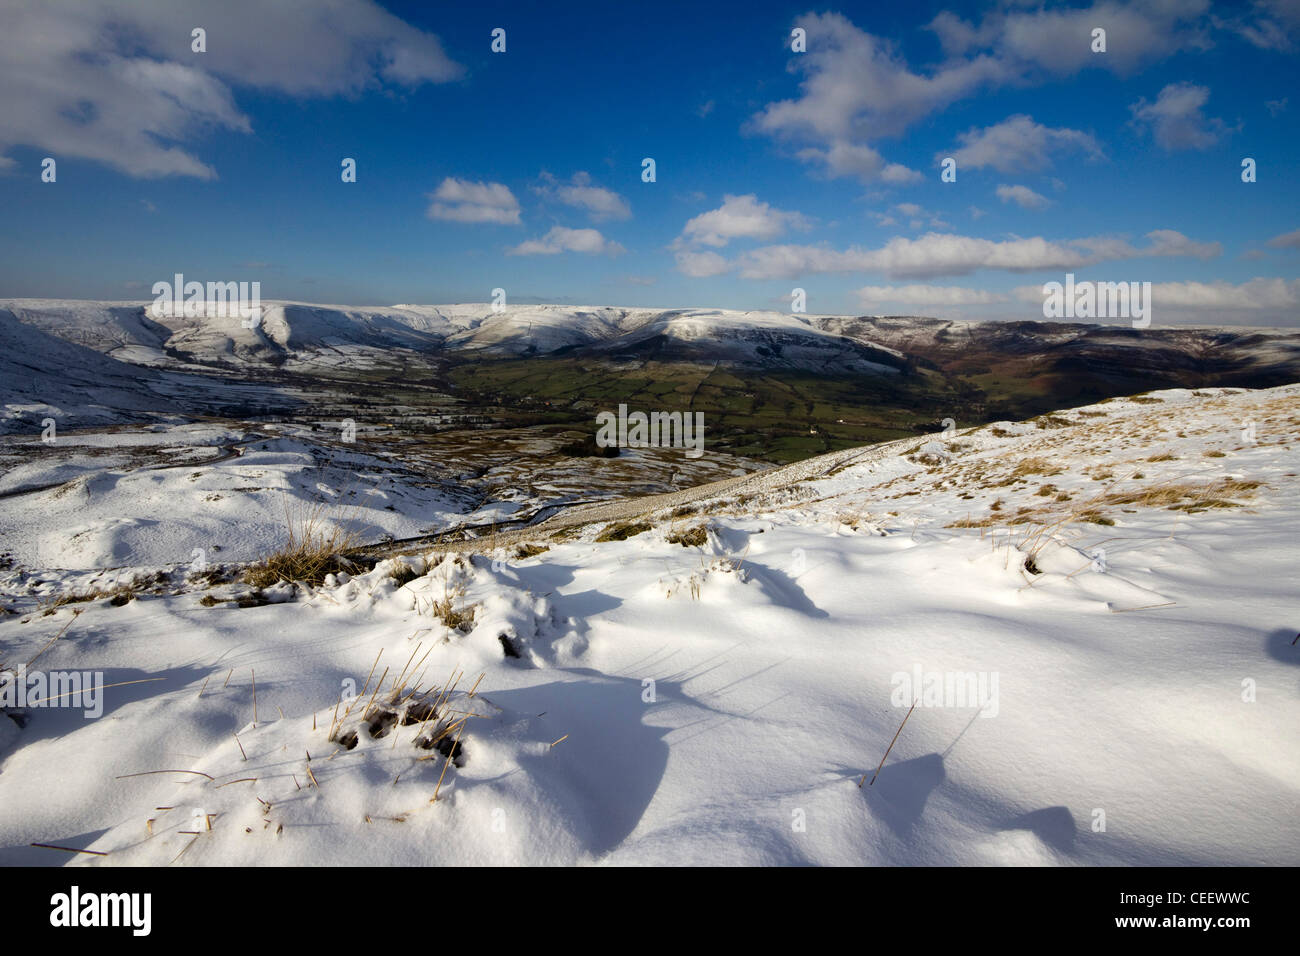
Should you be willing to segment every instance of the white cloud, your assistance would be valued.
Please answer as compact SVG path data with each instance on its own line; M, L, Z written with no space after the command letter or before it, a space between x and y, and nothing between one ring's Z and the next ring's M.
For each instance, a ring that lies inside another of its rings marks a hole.
M939 306L946 307L991 304L1005 302L1009 298L1004 294L973 288L911 284L900 286L866 286L854 291L864 307L880 303L901 304L911 306Z
M1086 8L1055 10L998 10L976 25L942 13L928 27L938 35L948 55L931 70L913 70L892 41L863 31L839 13L807 14L795 22L807 32L808 52L790 58L788 70L802 75L798 97L770 102L751 118L749 128L801 147L794 155L829 175L897 183L917 180L921 174L882 158L874 143L901 134L918 121L978 93L1010 85L1025 86L1092 67L1123 75L1182 50L1205 48L1209 43L1203 23L1209 0L1142 0L1129 4L1103 0ZM1096 145L1074 130L1048 131L1047 146L1062 138L1086 149ZM1100 25L1108 30L1107 54L1098 56L1090 50L1091 30Z
M896 236L879 249L870 250L854 247L840 251L821 246L780 245L763 247L744 253L736 262L742 277L756 279L797 277L803 274L867 272L902 278L926 278L968 274L982 268L993 268L1026 271L1038 269L1072 267L1084 264L1089 257L1081 251L1040 238L1013 240L1002 242L948 234L930 233L916 239Z
M1158 144L1167 151L1186 149L1205 149L1214 145L1226 129L1222 121L1205 117L1201 110L1209 98L1209 88L1188 83L1177 83L1164 86L1154 103L1149 103L1143 98L1129 107L1133 115L1132 123L1140 129L1150 127Z
M528 240L507 251L512 255L552 255L564 252L577 252L592 255L617 255L626 251L620 244L607 239L597 230L589 228L577 229L555 226L541 238Z
M1022 208L1036 210L1045 208L1050 203L1044 196L1023 185L1007 185L1003 184L996 187L996 195L1003 203L1014 202Z
M1047 168L1050 164L1050 153L1067 149L1077 150L1093 160L1103 155L1100 145L1093 136L1082 131L1065 128L1051 128L1035 122L1029 115L1020 114L1009 117L997 124L982 129L974 128L957 136L962 146L955 150L937 154L936 159L952 156L960 169L993 168L1000 172L1035 171Z
M1294 47L1293 38L1300 29L1300 5L1293 0L1255 0L1252 10L1247 15L1228 19L1212 18L1216 26L1236 33L1248 42L1260 49L1276 51L1288 51Z
M588 173L581 171L575 173L570 182L562 184L549 174L542 173L543 185L535 190L542 196L554 199L566 205L584 210L592 221L623 220L631 218L631 210L626 200L619 194L606 188L594 185Z
M686 223L675 247L685 244L723 247L732 240L742 238L764 240L774 239L788 228L808 228L808 219L798 212L778 210L758 200L754 194L739 195L726 195L720 207L696 216Z
M1222 245L1217 242L1204 243L1195 241L1174 230L1155 230L1145 235L1152 242L1144 254L1150 256L1169 256L1208 259L1222 255Z
M1300 307L1300 279L1292 280L1256 277L1240 284L1234 284L1222 280L1210 282L1191 281L1159 282L1152 283L1152 303L1156 310L1213 310L1216 314L1250 312L1277 312L1274 318L1295 320L1295 310ZM1043 300L1042 286L1018 286L1012 293L1015 298L1026 303L1042 304Z
M826 174L897 183L916 180L921 174L887 161L868 143L880 137L898 135L918 119L970 93L974 87L993 78L999 67L985 60L944 66L931 75L914 74L889 41L867 34L837 12L801 17L797 23L808 32L808 52L792 58L791 69L803 72L799 98L770 103L750 120L754 129L779 138L811 143L797 154L801 160L818 164Z
M1295 309L1300 306L1300 281L1258 277L1237 285L1222 281L1208 283L1193 281L1155 283L1152 288L1152 301L1158 307L1225 310Z
M909 220L908 224L911 229L918 230L928 225L931 229L944 229L951 228L950 224L932 211L927 210L918 204L910 202L903 202L890 207L889 213L869 212L868 215L875 219L878 226L882 227L897 226L898 222L896 215L901 216Z
M791 59L791 69L804 72L799 99L770 103L753 118L757 129L775 135L803 136L824 143L850 143L899 134L922 117L968 94L979 84L995 78L1001 69L989 61L947 63L929 76L913 72L891 42L863 31L838 12L804 16L796 22L807 31L808 51Z
M1267 245L1274 248L1300 248L1300 228L1291 232L1276 236L1267 241Z
M520 223L520 209L517 199L509 188L501 183L464 180L448 176L429 197L432 201L426 212L428 218L465 223L487 223L511 225Z
M754 279L793 278L808 274L863 272L883 274L891 278L922 279L966 275L982 269L1022 272L1076 269L1101 262L1158 256L1192 256L1204 259L1222 252L1218 243L1197 243L1170 229L1148 233L1149 245L1139 248L1122 239L1095 237L1055 241L1039 237L996 240L942 233L929 233L917 238L895 237L878 249L851 248L839 251L823 246L777 245L760 247L741 254L732 263L742 277Z
M865 183L880 181L894 186L918 181L923 178L920 173L902 165L886 161L876 149L866 145L837 142L824 149L809 147L798 151L795 156L802 161L821 166L821 172L830 178L855 177Z
M1127 3L1114 0L1101 0L1085 7L1048 9L1000 10L990 13L976 26L948 12L939 14L930 24L950 58L992 57L1009 75L1022 79L1038 75L1067 76L1086 68L1105 69L1123 77L1179 51L1207 49L1211 42L1203 19L1210 6L1209 0L1139 0ZM1091 32L1096 26L1107 30L1106 54L1094 54L1091 49Z
M227 0L219 5L197 0L84 0L72 5L41 0L6 0L0 43L0 85L5 91L5 109L0 112L0 151L22 144L60 155L100 161L138 178L177 175L213 179L217 172L188 149L185 143L213 130L251 133L251 122L235 103L232 86L252 87L300 97L351 94L385 84L408 86L456 79L462 69L446 56L437 37L410 26L369 0L339 0L326 4L297 0ZM207 31L207 53L191 52L191 30L199 24Z

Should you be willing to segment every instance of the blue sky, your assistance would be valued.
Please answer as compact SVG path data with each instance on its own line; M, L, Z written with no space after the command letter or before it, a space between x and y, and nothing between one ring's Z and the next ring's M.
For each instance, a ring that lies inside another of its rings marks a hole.
M788 309L793 287L806 289L808 312L1041 318L1041 283L1064 278L1154 282L1159 321L1296 325L1300 311L1299 4L1294 0L1212 6L1200 0L1002 5L575 4L317 3L78 2L2 0L0 158L0 296L148 299L151 285L178 272L198 281L260 280L264 298L367 305L484 301L500 286L510 302ZM957 159L956 182L940 181L942 157ZM356 158L357 182L340 181L342 158ZM1241 182L1242 158L1257 161L1257 182ZM793 28L807 31L807 53L791 51ZM491 30L506 29L506 52L491 52ZM40 181L44 157L56 159L57 181ZM194 26L207 30L205 53L190 49ZM1107 52L1092 52L1094 27L1106 29ZM656 182L642 182L642 158L655 158Z

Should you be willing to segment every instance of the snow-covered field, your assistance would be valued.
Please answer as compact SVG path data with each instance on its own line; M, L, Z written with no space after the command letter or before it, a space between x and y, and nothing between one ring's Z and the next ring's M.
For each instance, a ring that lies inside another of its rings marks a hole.
M27 567L77 570L250 561L275 548L287 521L306 502L319 502L323 514L372 538L412 536L431 524L449 524L472 507L472 496L452 489L419 487L408 471L376 457L337 446L326 448L294 435L278 436L278 426L246 431L210 425L158 426L143 431L61 435L53 446L44 446L39 438L11 439L1 446L3 464L12 465L0 485L0 535L1 549Z
M36 705L0 718L0 863L143 864L1300 864L1300 615L1300 452L1300 385L1267 390L1172 391L801 462L645 514L629 502L620 524L558 522L505 538L383 560L371 571L264 590L195 574L189 555L219 534L244 559L238 508L201 519L150 493L151 484L186 480L191 468L131 472L132 530L78 536L81 509L105 489L78 486L75 456L58 477L74 489L36 509L0 500L0 547L14 562L0 576L0 664L34 673L102 675L102 696L79 707ZM334 459L320 476L306 460L285 493L307 497L314 479L338 492L352 464ZM267 441L244 448L240 469L296 452ZM394 513L425 520L442 506L430 492ZM103 597L59 605L57 596L93 590ZM153 554L153 567L105 568ZM30 843L96 851L79 856Z
M280 545L287 522L314 511L322 522L352 532L363 542L405 538L460 527L486 527L573 502L683 484L692 485L758 468L758 462L723 454L692 461L681 451L627 449L615 460L565 457L554 452L564 438L521 429L426 436L390 443L341 443L336 425L178 423L85 432L62 432L49 445L36 436L0 436L0 553L26 567L94 572L83 577L99 583L106 568L113 580L169 566L253 561Z

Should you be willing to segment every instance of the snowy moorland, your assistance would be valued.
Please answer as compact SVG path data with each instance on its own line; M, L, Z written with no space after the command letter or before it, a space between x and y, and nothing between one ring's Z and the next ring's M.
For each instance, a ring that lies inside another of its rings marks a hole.
M285 437L201 467L245 436L209 425L159 428L157 469L137 434L128 478L113 469L121 441L84 436L55 459L6 473L0 532L0 661L9 684L41 674L99 675L104 687L94 707L52 706L50 685L0 714L0 863L99 865L386 864L1300 864L1300 650L1295 599L1300 578L1300 385L1261 390L1168 390L1038 417L841 452L658 497L569 510L535 526L465 542L401 549L318 583L248 584L233 565L266 554L273 501L220 528L194 503L279 466L303 478L281 484L281 495L309 510L383 463L335 458L321 464ZM363 482L385 497L393 537L470 512L473 504L393 470ZM85 511L108 499L120 525Z
M875 405L889 406L883 421L911 423L910 411L962 408L976 421L1029 414L1029 409L986 417L973 404L1041 397L1031 411L1172 386L1258 386L1290 383L1300 378L1300 333L1286 328L1172 327L1140 330L1114 325L1048 322L969 322L909 316L837 316L712 309L638 309L595 306L455 304L360 307L266 301L256 323L225 314L216 303L197 304L195 315L156 315L151 303L0 298L0 433L29 434L50 417L63 429L158 422L171 413L244 419L332 417L422 425L447 413L500 415L500 403L518 407L544 391L558 408L581 405L585 421L596 368L648 368L655 380L681 375L695 385L709 377L695 368L724 368L719 385L735 387L722 398L688 388L691 408L708 408L712 429L763 397L780 403L789 422L822 428L869 416ZM453 374L457 368L525 360L560 363L538 369L541 379L565 373L564 361L581 360L582 373L574 389L547 390L557 383L490 373L481 379ZM824 387L803 401L772 383L815 374ZM839 391L846 388L851 414L829 414L825 407ZM933 407L928 399L956 387L956 392Z

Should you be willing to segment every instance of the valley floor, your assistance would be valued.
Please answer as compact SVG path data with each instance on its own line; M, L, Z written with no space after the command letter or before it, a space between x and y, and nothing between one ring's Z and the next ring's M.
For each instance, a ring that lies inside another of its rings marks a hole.
M0 572L0 667L103 675L100 717L49 701L0 714L0 864L164 865L719 864L1300 864L1300 613L1300 385L1264 390L1173 390L814 459L661 501L623 502L519 531L387 558L367 572L260 590L183 564L204 539L160 498L148 505L170 558L152 560L121 533L81 544L72 518L21 516L1 501L11 566ZM389 500L419 501L423 520L458 508L398 481ZM94 851L94 856L30 846L34 842ZM35 472L8 485L46 481Z

